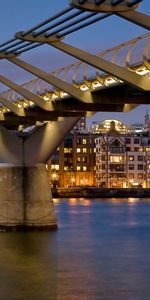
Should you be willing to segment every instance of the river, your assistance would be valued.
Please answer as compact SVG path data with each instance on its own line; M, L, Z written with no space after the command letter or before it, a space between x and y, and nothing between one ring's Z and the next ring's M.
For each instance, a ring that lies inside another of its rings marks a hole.
M0 300L112 300L150 300L150 199L140 199L130 198L128 199L89 199L77 199L59 200L54 199L56 213L58 218L59 230L52 232L28 232L24 233L18 232L0 232Z

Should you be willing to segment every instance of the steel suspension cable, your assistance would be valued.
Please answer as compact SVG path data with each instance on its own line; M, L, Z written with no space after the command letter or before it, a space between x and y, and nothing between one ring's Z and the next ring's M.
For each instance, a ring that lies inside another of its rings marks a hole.
M47 19L39 24L24 32L23 32L22 36L24 36L28 34L33 32L33 31L38 29L54 20L60 17L74 9L73 7L67 7L69 8L65 9L51 17Z
M25 49L20 51L17 51L13 54L21 54L25 52L33 49L42 45L40 42L40 44L38 43L34 43L34 44L30 46Z
M49 37L58 33L77 24L83 22L83 21L88 19L96 15L97 13L97 12L95 13L91 13L85 16L84 16L77 20L73 21L70 23L66 25L65 25L60 29L58 29L54 31L51 33L45 33L45 37Z
M78 16L79 15L83 14L83 11L79 10L78 11L64 18L64 19L57 22L52 25L47 27L47 28L42 30L39 32L34 33L33 36L36 37L47 31L52 29L68 21L73 18Z
M79 30L89 25L94 24L94 23L106 18L112 15L114 13L109 13L105 14L101 16L96 17L94 20L88 21L81 25L67 31L63 33L62 33L55 35L59 38L74 32Z
M83 24L79 26L77 26L77 27L67 31L68 32L65 32L61 34L61 33L56 35L57 37L61 37L65 35L69 34L73 32L83 28L98 21L110 16L111 15L113 14L111 13L107 13L109 14L105 14L101 16L99 16L93 20L92 21L88 21ZM30 46L26 48L22 51L17 51L17 49L16 48L17 53L16 51L16 54L20 54L27 51L40 46L41 44L38 43L38 44Z
M17 40L16 38L13 38L9 40L1 44L0 43L0 48L6 46L8 44L13 42Z
M5 52L6 54L15 53L17 51L26 47L34 44L34 42L24 41L24 44L18 47L11 50Z
M24 36L30 33L35 30L36 30L50 22L58 18L59 17L60 17L74 9L75 8L69 7L66 9L65 9L51 17L45 20L39 24L26 31L22 33L22 36ZM1 48L14 42L17 41L17 38L13 38L9 40L1 44L0 43L0 48ZM19 44L24 41L19 41L14 44L3 49L1 50L4 51L5 51Z
M2 52L6 51L11 48L13 47L21 44L25 42L21 40L17 40L16 38L16 43L13 44L1 49L0 52Z

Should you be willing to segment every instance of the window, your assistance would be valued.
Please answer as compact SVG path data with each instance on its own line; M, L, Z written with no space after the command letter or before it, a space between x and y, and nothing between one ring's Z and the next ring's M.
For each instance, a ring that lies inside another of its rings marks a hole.
M84 163L87 163L87 157L85 155L82 160Z
M71 171L73 169L69 166L64 166L64 171Z
M143 161L143 156L141 155L139 156L138 157L138 161Z
M72 153L72 148L64 148L64 153Z
M83 137L82 144L85 145L87 144L87 140L84 138Z
M143 179L143 174L141 173L138 174L138 179Z
M127 138L126 141L127 144L130 144L131 143L131 139L129 138Z
M105 165L103 163L102 168L102 170L105 170Z
M87 153L87 148L83 148L82 151L83 153Z
M81 157L78 156L77 158L77 162L81 162Z
M106 156L102 155L101 160L104 161L105 161L105 157Z
M81 171L81 166L77 166L77 171Z
M124 161L124 160L123 156L117 156L113 155L115 156L110 156L110 162L120 162Z
M134 170L134 164L129 164L129 170Z
M87 166L83 166L83 171L87 171Z
M76 142L79 146L81 143L81 138L77 138Z
M143 165L138 165L138 170L143 170Z
M129 173L129 177L130 179L134 179L134 174L133 173Z
M77 148L77 153L81 153L81 148Z
M134 138L134 144L139 144L140 141L139 138Z
M64 147L65 147L68 148L66 147L71 148L72 146L72 136L67 136L64 141Z
M58 172L59 168L59 165L55 164L51 164L51 170L57 170Z
M134 156L129 156L129 161L134 161Z

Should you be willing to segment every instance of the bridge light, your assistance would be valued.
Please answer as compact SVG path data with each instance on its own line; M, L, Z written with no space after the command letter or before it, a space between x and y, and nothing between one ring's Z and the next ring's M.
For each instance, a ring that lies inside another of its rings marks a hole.
M112 0L111 3L111 5L115 6L119 4L125 0Z
M80 89L83 91L87 91L88 89L87 85L83 84L80 86Z
M57 95L54 93L53 93L51 98L53 102L54 101L58 98L58 95Z
M96 89L102 86L102 84L100 82L96 81L95 80L92 84L92 88L95 89Z
M107 86L108 86L117 82L116 81L114 78L110 77L108 77L107 79L106 77L105 84Z
M46 95L43 97L45 101L48 101L50 98Z
M150 71L147 69L145 68L141 69L142 68L136 70L136 72L137 74L142 75L146 75L150 73Z
M144 0L131 0L133 1L128 1L127 4L128 7L131 7L143 1Z
M106 1L104 0L95 0L95 4L98 5L102 4L102 3Z
M19 103L17 104L18 108L22 108L22 105Z

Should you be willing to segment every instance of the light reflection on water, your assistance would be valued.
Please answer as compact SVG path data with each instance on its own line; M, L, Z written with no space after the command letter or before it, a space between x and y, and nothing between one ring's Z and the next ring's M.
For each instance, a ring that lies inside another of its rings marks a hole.
M149 284L150 268L150 257L149 253L150 245L150 199L143 200L134 198L124 199L116 199L92 200L80 198L78 199L54 200L59 226L59 230L55 232L11 233L0 233L0 300L65 300L150 300L150 288Z

